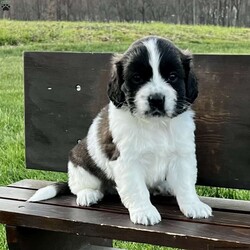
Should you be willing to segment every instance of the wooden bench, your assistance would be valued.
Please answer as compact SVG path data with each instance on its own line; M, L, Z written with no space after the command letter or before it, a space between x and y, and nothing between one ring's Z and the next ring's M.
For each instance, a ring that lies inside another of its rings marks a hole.
M49 184L49 182L36 180L23 180L0 189L0 222L6 225L7 238L10 250L25 249L39 250L72 249L111 249L113 239L190 249L250 249L250 201L243 201L218 198L200 198L213 207L213 217L199 220L186 218L179 210L173 197L152 197L152 201L161 213L162 222L154 226L134 225L129 219L128 213L117 196L106 197L100 204L87 208L77 207L74 195L57 197L53 199L36 203L25 202L39 188ZM106 87L109 77L111 54L69 53L40 53L26 52L24 56L25 82L25 121L26 163L28 168L59 171L66 171L66 167L68 151L85 135L92 120L98 112L107 102ZM242 55L194 55L195 68L200 84L200 95L193 107L196 112L197 129L196 134L199 175L198 185L232 188L250 189L250 114L249 110L250 96L250 56Z

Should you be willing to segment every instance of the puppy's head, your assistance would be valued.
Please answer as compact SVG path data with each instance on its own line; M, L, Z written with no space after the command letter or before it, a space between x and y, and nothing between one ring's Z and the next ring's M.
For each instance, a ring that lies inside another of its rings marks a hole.
M192 69L192 57L190 53L183 52L174 45L173 43L166 39L158 37L147 37L134 42L123 55L118 55L114 56L113 60L111 80L108 89L108 94L110 99L116 107L120 108L124 107L128 108L132 114L141 117L174 117L183 112L194 102L198 94L197 81Z

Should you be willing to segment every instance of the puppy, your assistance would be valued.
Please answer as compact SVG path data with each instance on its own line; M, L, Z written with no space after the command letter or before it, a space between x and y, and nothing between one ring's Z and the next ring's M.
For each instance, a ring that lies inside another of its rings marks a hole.
M196 193L195 186L197 175L194 130L195 130L194 113L190 107L198 95L197 80L192 68L192 57L190 53L181 51L170 41L160 37L150 36L139 40L133 43L124 54L113 56L111 78L108 87L109 104L100 111L90 127L87 137L78 144L70 151L68 166L68 185L71 192L77 196L76 201L79 206L89 206L101 200L106 193L118 192L122 202L129 212L131 221L136 224L153 225L161 221L160 214L150 201L150 195L149 190L158 190L162 193L169 193L176 196L179 207L185 216L193 218L206 218L212 215L211 208L200 201ZM39 190L28 201L36 201L54 197L64 189L66 184L54 184Z

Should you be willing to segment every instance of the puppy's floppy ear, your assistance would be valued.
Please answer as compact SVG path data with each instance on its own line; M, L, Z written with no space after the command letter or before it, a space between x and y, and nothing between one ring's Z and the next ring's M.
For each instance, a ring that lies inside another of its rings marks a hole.
M115 106L119 108L120 107L125 103L125 97L124 93L121 88L124 81L123 74L122 55L115 55L112 60L112 64L111 75L110 81L108 87L108 96Z
M186 91L186 95L187 101L192 104L197 97L198 95L198 81L194 73L193 69L193 65L192 60L193 58L191 53L187 51L183 51L185 52L182 52L182 61L185 72L185 77Z

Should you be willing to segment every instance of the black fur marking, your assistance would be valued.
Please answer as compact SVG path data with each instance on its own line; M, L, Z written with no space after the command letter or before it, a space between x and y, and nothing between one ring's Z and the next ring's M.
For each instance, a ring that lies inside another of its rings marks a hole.
M165 39L158 39L157 42L158 49L160 53L161 59L159 69L162 76L165 80L167 82L176 90L177 94L177 100L174 117L175 116L185 111L191 103L193 103L197 96L198 96L197 81L191 67L192 61L192 56L189 54L185 54L169 41ZM170 77L173 72L176 77L174 80Z
M54 186L56 190L57 195L62 195L71 194L71 192L67 182L58 182L51 185Z
M192 66L192 56L183 54L183 59L182 57L183 66L185 71L185 75L186 93L186 99L191 105L197 97L198 95L198 81L193 71Z
M114 58L113 64L111 72L111 76L110 81L108 87L108 91L107 91L109 99L113 102L114 105L118 108L122 107L125 103L125 96L122 90L121 89L122 83L124 82L123 75L123 66L120 60L116 58Z
M132 113L134 109L135 111L135 106L134 99L137 92L142 86L152 78L152 73L153 75L152 69L149 63L149 58L146 47L141 43L139 43L134 47L133 47L127 52L125 57L124 58L124 83L122 87L122 89L125 94L126 101L129 105L131 111Z
M157 42L158 49L160 53L161 58L159 68L160 73L166 82L168 83L176 90L177 94L177 102L174 116L181 113L186 110L187 107L186 102L186 94L185 77L185 73L181 59L182 52L170 42L168 40L160 39ZM173 75L176 77L171 77Z

